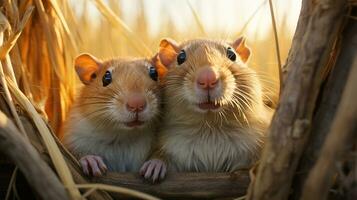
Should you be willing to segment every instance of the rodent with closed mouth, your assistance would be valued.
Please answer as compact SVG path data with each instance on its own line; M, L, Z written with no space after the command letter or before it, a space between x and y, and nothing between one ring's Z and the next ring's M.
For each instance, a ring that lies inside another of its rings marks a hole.
M159 142L156 153L141 167L140 172L145 178L154 182L165 177L167 162L169 170L184 172L231 172L243 168L248 168L258 160L264 142L265 132L269 124L273 111L264 104L262 86L261 82L257 73L247 65L251 52L245 43L245 39L241 37L231 43L205 39L196 39L177 44L173 39L163 39L160 44L156 66L167 69L167 73L162 79L164 87L163 97L164 101L164 114L159 133Z
M126 172L133 172L138 171L140 167L148 157L151 150L151 146L156 130L160 105L160 95L159 86L157 81L158 75L152 59L136 58L119 58L102 61L89 54L82 54L75 59L75 69L81 81L84 85L81 89L79 94L73 106L70 111L69 117L65 123L63 142L69 149L79 160L84 173L88 175L100 176L107 171Z

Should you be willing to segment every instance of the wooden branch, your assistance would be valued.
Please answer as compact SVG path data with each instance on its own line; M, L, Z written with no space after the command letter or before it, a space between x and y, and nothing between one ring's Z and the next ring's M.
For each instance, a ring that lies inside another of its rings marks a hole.
M319 156L322 146L329 131L341 99L342 93L347 81L353 61L357 55L357 21L353 19L349 19L343 31L340 36L341 40L336 47L336 51L340 53L336 58L336 63L321 91L322 91L318 102L311 129L310 130L310 137L308 142L299 162L299 165L293 182L294 188L291 195L292 200L298 200L301 196L303 185L307 177L308 173L316 162ZM354 14L357 14L357 6L355 10Z
M169 174L163 182L158 184L152 184L145 182L138 174L124 173L109 173L105 176L100 178L94 178L93 181L100 183L102 183L130 188L157 196L163 199L207 199L231 197L237 197L245 195L250 179L247 171L240 171L232 174L226 173L179 173ZM123 197L116 194L111 194L117 198Z
M281 88L282 89L286 80L287 75L293 63L297 62L298 56L301 52L301 47L300 49L302 39L306 32L306 28L308 24L309 17L309 13L310 13L313 6L312 2L310 1L303 0L302 3L299 17L293 39L292 41L292 45L289 51L288 57L285 64L282 68L282 80L279 81L282 83ZM280 89L280 93L282 92Z
M331 51L331 47L336 37L336 31L340 29L335 25L340 25L346 10L347 0L321 0L315 2L307 21L304 37L302 38L301 45L294 48L301 48L295 58L288 64L287 68L290 69L282 94L280 103L272 122L269 132L269 137L263 153L260 165L255 179L252 183L249 188L247 199L269 199L280 200L287 199L291 189L292 180L302 151L305 147L306 142L308 138L308 133L319 89L322 79L321 73L328 60L328 56Z
M37 152L28 141L26 141L19 131L10 119L0 111L0 150L7 156L12 159L19 168L33 188L42 199L47 199L62 200L69 199L68 195L64 187L58 179L54 172L50 169L48 165L43 161Z
M353 67L349 76L342 98L341 102L332 125L331 130L321 151L321 153L317 162L311 171L306 181L301 199L307 200L326 199L328 195L328 191L331 185L334 172L336 172L336 164L340 157L346 149L345 147L357 138L357 132L354 131L357 129L357 105L356 101L357 97L356 87L357 77L357 57L355 57Z

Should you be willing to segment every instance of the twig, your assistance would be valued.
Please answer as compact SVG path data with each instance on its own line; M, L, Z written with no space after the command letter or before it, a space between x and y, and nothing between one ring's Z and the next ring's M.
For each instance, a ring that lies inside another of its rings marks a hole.
M122 32L124 36L128 39L127 41L131 43L136 50L142 55L147 56L152 55L151 51L137 35L116 15L115 14L102 0L93 0L98 9L106 18L111 24L121 32Z
M266 3L269 0L266 0L262 2L250 16L241 29L238 35L242 35L243 34L245 30L248 26L251 21L252 20L253 20L255 16Z
M11 176L11 177L8 188L6 193L5 200L9 200L10 195L11 191L12 188L15 182L16 177L17 175L18 167L16 166Z
M82 196L84 198L86 198L94 192L97 188L94 187L85 192Z
M273 27L274 35L276 50L276 54L278 63L279 73L279 80L280 84L279 89L279 95L280 97L282 86L282 78L283 80L282 73L282 68L280 52L279 42L276 23L274 12L272 0L269 0L269 5L271 17Z
M204 27L202 22L196 11L192 5L189 0L187 0L187 3L191 11L191 12L193 15L196 23L199 28L200 31L202 35L206 36L207 34Z
M57 1L50 0L49 2L54 10L59 19L59 20L61 23L65 33L69 39L71 46L75 51L76 53L78 50L78 46L77 48L76 42L72 35L68 25L61 11L60 12L59 4L58 6Z
M11 51L15 44L16 44L17 40L21 34L23 29L27 23L34 9L33 5L32 7L31 5L25 12L23 16L23 18L18 26L15 31L11 34L9 38L5 43L1 45L0 50L0 58L1 60L5 59L6 55Z
M24 128L17 113L16 109L14 105L13 100L11 95L6 81L2 63L0 61L0 84L2 87L5 94L5 100L6 100L12 114L15 120L15 122L17 126L20 130L21 134L26 138L27 138L27 136ZM2 42L2 37L4 32L1 29L0 31L0 45ZM16 84L15 84L16 86L18 85ZM13 76L12 79L14 78ZM15 80L16 82L16 79Z

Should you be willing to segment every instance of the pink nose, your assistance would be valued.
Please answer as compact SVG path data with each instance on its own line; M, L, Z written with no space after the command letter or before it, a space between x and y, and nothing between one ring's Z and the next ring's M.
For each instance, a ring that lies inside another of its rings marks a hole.
M146 102L145 97L141 96L143 95L136 94L128 97L128 100L126 106L129 111L134 112L139 112L143 111L146 105Z
M218 80L214 71L210 69L204 69L198 74L197 81L198 86L203 89L211 89L217 86Z

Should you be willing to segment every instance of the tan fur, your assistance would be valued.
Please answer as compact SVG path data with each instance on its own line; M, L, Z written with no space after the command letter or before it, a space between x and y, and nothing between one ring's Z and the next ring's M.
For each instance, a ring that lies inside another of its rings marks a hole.
M265 132L270 120L271 112L264 104L262 98L262 87L257 74L242 61L249 58L239 59L235 62L230 61L226 56L226 48L230 45L224 42L209 40L191 40L180 45L178 49L186 50L187 59L182 65L178 65L175 59L169 67L165 80L164 97L164 120L161 127L160 136L161 147L159 152L163 158L169 162L169 167L174 170L183 171L217 172L230 171L248 167L258 159L264 142ZM217 112L208 111L208 112L201 111L197 108L197 104L203 101L195 89L195 77L200 69L207 66L212 67L219 76L221 82L219 91L211 95L218 97L216 103L221 104L221 110Z
M88 154L101 156L110 171L124 172L131 171L137 171L142 164L147 158L151 148L151 144L154 136L159 108L159 91L158 84L150 78L148 71L148 67L152 65L150 60L142 59L115 59L101 63L96 78L82 88L73 107L70 112L70 116L66 123L64 141L65 145L79 158ZM133 119L135 114L128 112L125 108L126 99L128 95L134 92L144 94L147 102L147 108L138 118L147 122L141 127L130 129L124 123ZM112 83L103 88L102 78L106 70L112 70Z

